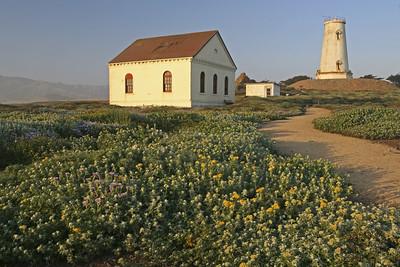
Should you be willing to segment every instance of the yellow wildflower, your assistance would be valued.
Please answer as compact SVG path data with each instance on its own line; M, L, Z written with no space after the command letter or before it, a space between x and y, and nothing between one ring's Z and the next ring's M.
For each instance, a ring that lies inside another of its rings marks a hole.
M218 161L214 159L215 160L211 160L211 164L214 165L218 162Z
M233 159L234 161L239 159L239 157L237 156L232 156L230 157L232 161Z
M239 201L241 205L244 205L248 202L244 199L240 199Z
M328 241L328 245L332 246L335 242L336 241L332 238Z
M345 208L341 208L337 211L341 214L345 214L346 213L346 209Z
M327 204L326 200L322 199L324 200L320 200L320 207L321 209L326 207L327 205Z
M232 195L232 199L236 200L239 199L240 199L240 195L236 192L233 192Z
M138 169L140 169L144 166L143 165L142 163L138 163L138 165L137 163L135 167Z
M334 224L330 224L330 228L334 231L338 230L337 229L337 225L335 222Z
M363 218L362 214L359 213L355 215L355 218L357 221L361 221Z
M271 173L275 168L275 162L273 161L272 160L269 164L268 171Z
M341 248L339 247L335 249L334 253L336 254L340 254L341 252Z
M230 254L232 251L232 246L227 246L224 250L224 251L226 254Z
M226 200L224 200L223 203L224 206L228 208L230 208L234 206L234 203L230 201Z
M297 189L296 187L292 187L291 189L290 187L289 193L292 194L296 193Z
M333 193L340 193L342 191L341 187L337 186L336 186L333 191L335 192Z
M256 202L257 200L257 198L251 198L252 203L253 202Z
M82 230L78 227L74 227L73 229L72 227L72 231L75 233L80 233L81 231Z
M217 173L219 174L213 175L213 178L217 180L221 179L223 175L221 173Z
M239 267L247 267L247 264L243 262L241 263L240 263Z
M254 254L249 257L253 260L255 260L257 257L257 255Z
M280 207L278 203L276 202L270 207L274 210L278 210Z
M194 242L192 236L188 236L186 239L186 245L189 247L194 247Z
M217 227L220 227L224 225L226 223L223 221L218 221L216 224Z
M253 215L248 215L245 217L245 221L248 222L253 220Z
M265 188L263 187L258 188L256 189L256 193L260 193L264 192Z
M64 209L61 213L61 220L64 220L65 218L65 213Z
M266 210L268 213L273 213L274 211L271 207Z

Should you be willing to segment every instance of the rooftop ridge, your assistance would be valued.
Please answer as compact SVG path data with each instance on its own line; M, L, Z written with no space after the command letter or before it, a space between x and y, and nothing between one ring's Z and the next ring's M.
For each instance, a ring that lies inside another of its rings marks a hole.
M137 39L108 63L115 63L139 61L154 60L170 58L193 57L207 44L210 39L219 34L218 30L209 30L211 31L194 32L179 34L159 36L150 37Z
M199 34L206 33L216 33L219 31L217 30L208 30L206 31L190 32L178 34L171 34L156 36L150 36L137 39L135 40L137 41L150 39L163 38L170 38L181 37L187 35Z

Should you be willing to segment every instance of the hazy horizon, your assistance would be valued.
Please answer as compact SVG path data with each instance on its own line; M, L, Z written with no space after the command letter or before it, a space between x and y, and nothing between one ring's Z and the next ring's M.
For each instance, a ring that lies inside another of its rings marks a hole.
M172 0L167 2L151 0L134 3L130 1L62 1L40 0L31 2L18 0L3 0L0 12L0 30L2 37L0 44L0 75L18 77L70 84L106 85L108 81L107 62L114 57L136 39L146 37L218 29L238 67L237 73L246 72L249 76L258 80L268 79L278 81L300 74L304 74L313 77L318 66L322 39L323 19L330 16L344 17L347 21L346 28L350 68L356 77L367 74L373 74L385 78L390 75L400 72L400 36L398 28L400 24L400 0L374 1L303 1L254 1L250 2L204 1L200 2Z

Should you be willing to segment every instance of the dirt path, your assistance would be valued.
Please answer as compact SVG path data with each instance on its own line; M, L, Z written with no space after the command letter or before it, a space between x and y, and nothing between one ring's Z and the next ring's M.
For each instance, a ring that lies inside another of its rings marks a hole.
M300 153L304 155L308 155L313 159L317 159L321 158L329 160L337 165L339 172L349 174L349 180L353 185L354 190L359 194L359 199L364 202L369 203L373 202L378 203L384 203L395 206L400 206L400 152L391 147L366 140L322 132L313 128L312 121L316 118L329 115L330 111L319 108L309 108L304 116L293 117L287 120L282 120L270 122L264 125L261 130L269 135L277 143L273 146L283 154L287 154Z

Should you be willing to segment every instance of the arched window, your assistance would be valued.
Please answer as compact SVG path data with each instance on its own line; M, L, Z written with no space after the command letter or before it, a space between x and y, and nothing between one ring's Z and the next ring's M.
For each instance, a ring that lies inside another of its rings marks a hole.
M341 69L341 65L344 63L340 60L337 60L336 63L337 72L338 71L342 70Z
M201 72L200 77L200 93L205 93L205 73L203 72Z
M336 36L337 40L340 40L341 39L342 31L341 30L337 30L336 32Z
M129 73L125 75L125 93L133 93L133 75Z
M217 74L214 74L213 79L213 94L217 94L218 88L218 79Z
M165 71L163 75L163 92L172 92L172 75L170 71Z
M228 95L228 78L229 77L225 76L224 87L224 95Z

